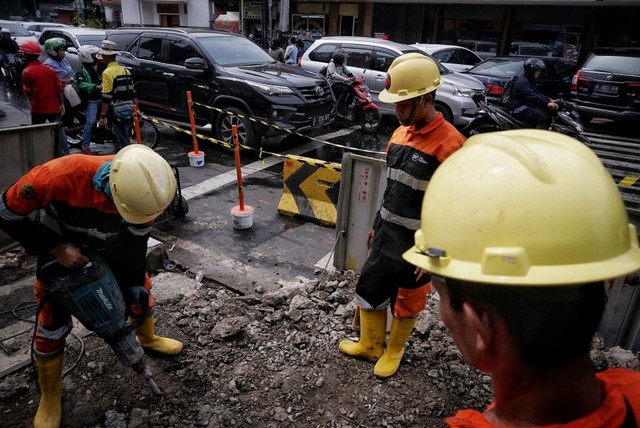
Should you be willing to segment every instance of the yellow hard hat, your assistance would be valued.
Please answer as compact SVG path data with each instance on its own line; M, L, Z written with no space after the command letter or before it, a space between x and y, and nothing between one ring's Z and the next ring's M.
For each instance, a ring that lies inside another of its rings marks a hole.
M544 130L525 129L474 135L436 170L425 193L421 215L421 229L415 232L415 246L402 255L408 262L441 276L474 282L509 285L559 285L587 283L614 278L640 269L640 252L636 227L629 223L625 207L615 183L595 154L580 142L568 136Z
M128 222L134 224L141 224L149 222L159 216L168 206L176 194L177 189L175 176L166 160L147 146L139 144L133 144L125 147L117 153L112 162L109 181L112 197L119 213Z
M399 56L395 59L389 67L385 83L385 89L380 92L379 98L382 102L389 103L396 103L432 92L442 85L442 79L437 64L431 58L419 53L410 53Z

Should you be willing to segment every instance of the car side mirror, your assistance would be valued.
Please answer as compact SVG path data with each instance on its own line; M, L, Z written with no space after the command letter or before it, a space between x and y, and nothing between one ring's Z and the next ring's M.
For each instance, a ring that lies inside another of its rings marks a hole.
M74 47L68 47L67 50L68 53L77 54L78 52L78 50Z
M204 59L197 57L193 57L195 58L189 58L184 62L184 66L189 69L198 70L206 70L208 67Z

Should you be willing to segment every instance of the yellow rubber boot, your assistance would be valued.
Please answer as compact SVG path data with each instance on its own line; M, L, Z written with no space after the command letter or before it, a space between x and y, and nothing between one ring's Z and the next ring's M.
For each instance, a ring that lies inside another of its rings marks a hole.
M380 310L366 310L360 309L360 338L358 342L347 340L342 340L339 344L339 349L344 353L350 356L361 358L365 358L372 361L378 360L384 351L383 347L386 330L386 326L387 308Z
M154 335L154 321L153 317L148 317L143 324L136 328L135 332L137 341L143 348L167 355L174 355L179 353L183 349L183 344L177 340Z
M51 359L36 355L35 359L39 383L41 391L41 396L39 406L34 421L34 428L59 428L61 419L62 377L62 369L64 356L62 352Z
M397 318L393 317L390 333L386 349L383 354L374 367L374 374L380 378L388 378L397 372L404 353L404 347L411 333L416 322L416 318Z

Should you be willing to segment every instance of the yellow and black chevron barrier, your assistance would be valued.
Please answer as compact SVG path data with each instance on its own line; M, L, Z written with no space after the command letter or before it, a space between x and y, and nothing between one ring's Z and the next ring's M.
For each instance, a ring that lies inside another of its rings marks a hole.
M292 217L297 215L309 220L314 221L326 226L335 226L337 219L337 206L341 174L341 165L322 161L312 162L307 158L296 156L289 156L284 160L283 185L283 194L278 206L278 213Z

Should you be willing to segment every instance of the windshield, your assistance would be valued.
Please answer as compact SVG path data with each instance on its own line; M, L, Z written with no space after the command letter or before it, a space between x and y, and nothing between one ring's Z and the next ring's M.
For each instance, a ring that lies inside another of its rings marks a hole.
M488 60L469 70L470 73L476 73L494 76L507 76L509 77L519 73L523 66L523 61L494 61Z
M232 66L257 65L276 62L274 59L257 45L249 40L242 37L234 36L206 36L197 38L198 42L211 60L215 63L222 66Z
M31 33L26 29L20 25L19 24L7 23L1 23L0 27L9 29L11 32L13 36L31 36Z
M80 45L94 45L92 46L100 47L102 42L105 38L104 34L101 35L97 34L99 35L78 35L77 38Z

